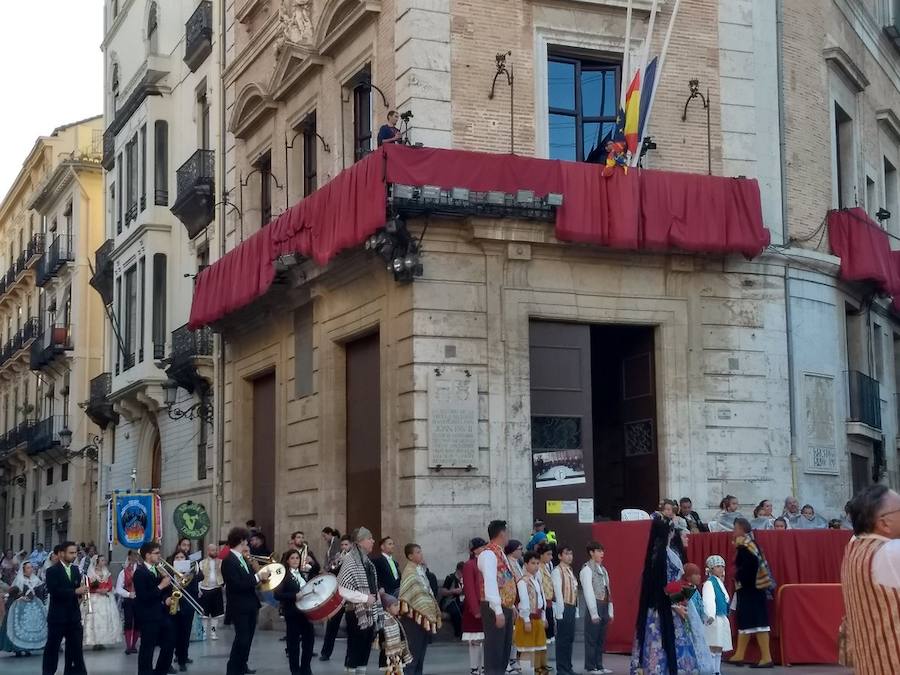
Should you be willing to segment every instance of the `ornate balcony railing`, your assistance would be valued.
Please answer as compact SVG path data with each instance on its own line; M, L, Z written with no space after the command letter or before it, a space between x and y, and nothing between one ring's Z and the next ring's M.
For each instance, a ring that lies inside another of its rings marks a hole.
M213 352L213 338L211 329L207 327L194 331L189 330L186 324L172 331L172 342L168 368L166 370L167 375L181 387L191 392L208 386L208 375L204 372L203 363L203 357L210 357Z
M57 234L53 240L47 248L41 259L37 274L36 283L39 286L45 286L56 274L65 263L74 260L73 243L73 239L72 235Z
M185 54L183 59L193 73L205 60L212 50L212 2L208 0L202 0L185 25Z
M61 324L53 324L45 327L40 338L33 341L31 345L30 366L32 370L39 370L52 362L60 354L73 349L69 327Z
M878 381L871 377L859 371L847 371L848 393L848 421L862 423L879 431L882 427L880 392Z
M111 423L118 424L119 415L115 412L109 398L112 388L112 373L105 372L91 379L89 385L89 399L85 408L86 415L103 430Z
M60 439L58 433L64 428L64 416L60 415L54 415L40 420L33 424L31 431L27 440L28 454L35 454L50 450L61 445Z
M190 237L196 237L213 220L215 159L214 150L201 150L196 151L176 172L176 182L177 196L171 210L184 224Z
M113 300L113 266L111 256L114 244L112 239L108 239L96 250L95 255L94 271L90 280L90 284L100 295L105 305L110 305Z

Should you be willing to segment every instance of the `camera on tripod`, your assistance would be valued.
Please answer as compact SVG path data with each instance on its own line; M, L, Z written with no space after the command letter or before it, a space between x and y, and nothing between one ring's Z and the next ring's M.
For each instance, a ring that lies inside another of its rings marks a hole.
M410 119L414 117L413 113L410 109L410 111L407 111L400 114L400 119L408 123Z

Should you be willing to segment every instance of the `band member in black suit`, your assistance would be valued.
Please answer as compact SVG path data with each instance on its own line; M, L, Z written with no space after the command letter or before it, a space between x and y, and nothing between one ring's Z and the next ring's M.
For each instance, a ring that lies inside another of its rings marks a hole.
M311 664L315 638L313 626L304 614L297 609L296 602L310 589L301 571L301 557L298 551L290 549L283 554L281 561L287 571L286 578L275 591L274 596L280 603L286 626L286 649L291 675L312 675Z
M289 548L297 551L301 553L301 567L300 571L304 579L308 580L318 575L321 571L321 567L309 546L302 531L297 531L292 534Z
M138 675L167 675L171 665L175 646L174 639L173 623L169 613L171 602L171 579L159 569L160 555L160 545L155 542L147 542L140 547L140 555L143 562L134 572L133 581L135 592L134 611L136 624L140 632L140 645L138 653ZM154 668L153 661L154 651L157 646L160 651Z
M245 528L235 527L228 533L227 544L230 550L222 565L222 574L225 584L226 610L224 623L233 625L235 634L226 669L226 675L253 675L256 671L246 667L255 630L260 603L256 594L256 585L268 579L269 575L264 569L255 574L244 554L247 548L248 532Z
M393 555L394 549L394 543L391 537L383 537L379 543L380 549L380 554L371 558L375 566L379 588L391 596L396 597L399 595L401 576L398 563L394 559Z
M195 613L194 604L182 597L178 605L177 611L172 620L174 630L175 660L178 664L180 672L186 672L188 664L193 663L189 656L190 641ZM202 573L196 568L195 571L180 579L179 583L183 588L183 594L190 595L199 605L199 584L202 579ZM178 562L188 560L184 550L179 549L173 554L171 563L173 567Z
M88 590L80 572L74 564L77 552L76 543L67 541L60 545L59 560L46 571L45 581L49 598L48 621L48 634L43 656L42 671L43 675L55 675L57 669L60 644L65 638L64 675L86 675L86 669L83 657L83 631L80 608L81 598Z

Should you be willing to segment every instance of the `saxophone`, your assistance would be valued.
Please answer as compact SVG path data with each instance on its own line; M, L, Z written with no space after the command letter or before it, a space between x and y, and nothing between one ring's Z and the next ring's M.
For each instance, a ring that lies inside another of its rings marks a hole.
M176 589L172 592L170 596L172 601L169 607L169 614L173 616L178 613L179 609L180 600L182 596L182 592Z

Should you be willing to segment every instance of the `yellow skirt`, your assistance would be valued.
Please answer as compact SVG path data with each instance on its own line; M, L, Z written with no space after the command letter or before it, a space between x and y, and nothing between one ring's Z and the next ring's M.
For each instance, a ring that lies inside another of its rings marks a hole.
M522 617L517 617L514 629L514 642L516 649L520 652L533 652L546 650L546 632L541 618L532 618L530 632L525 632L525 623Z

